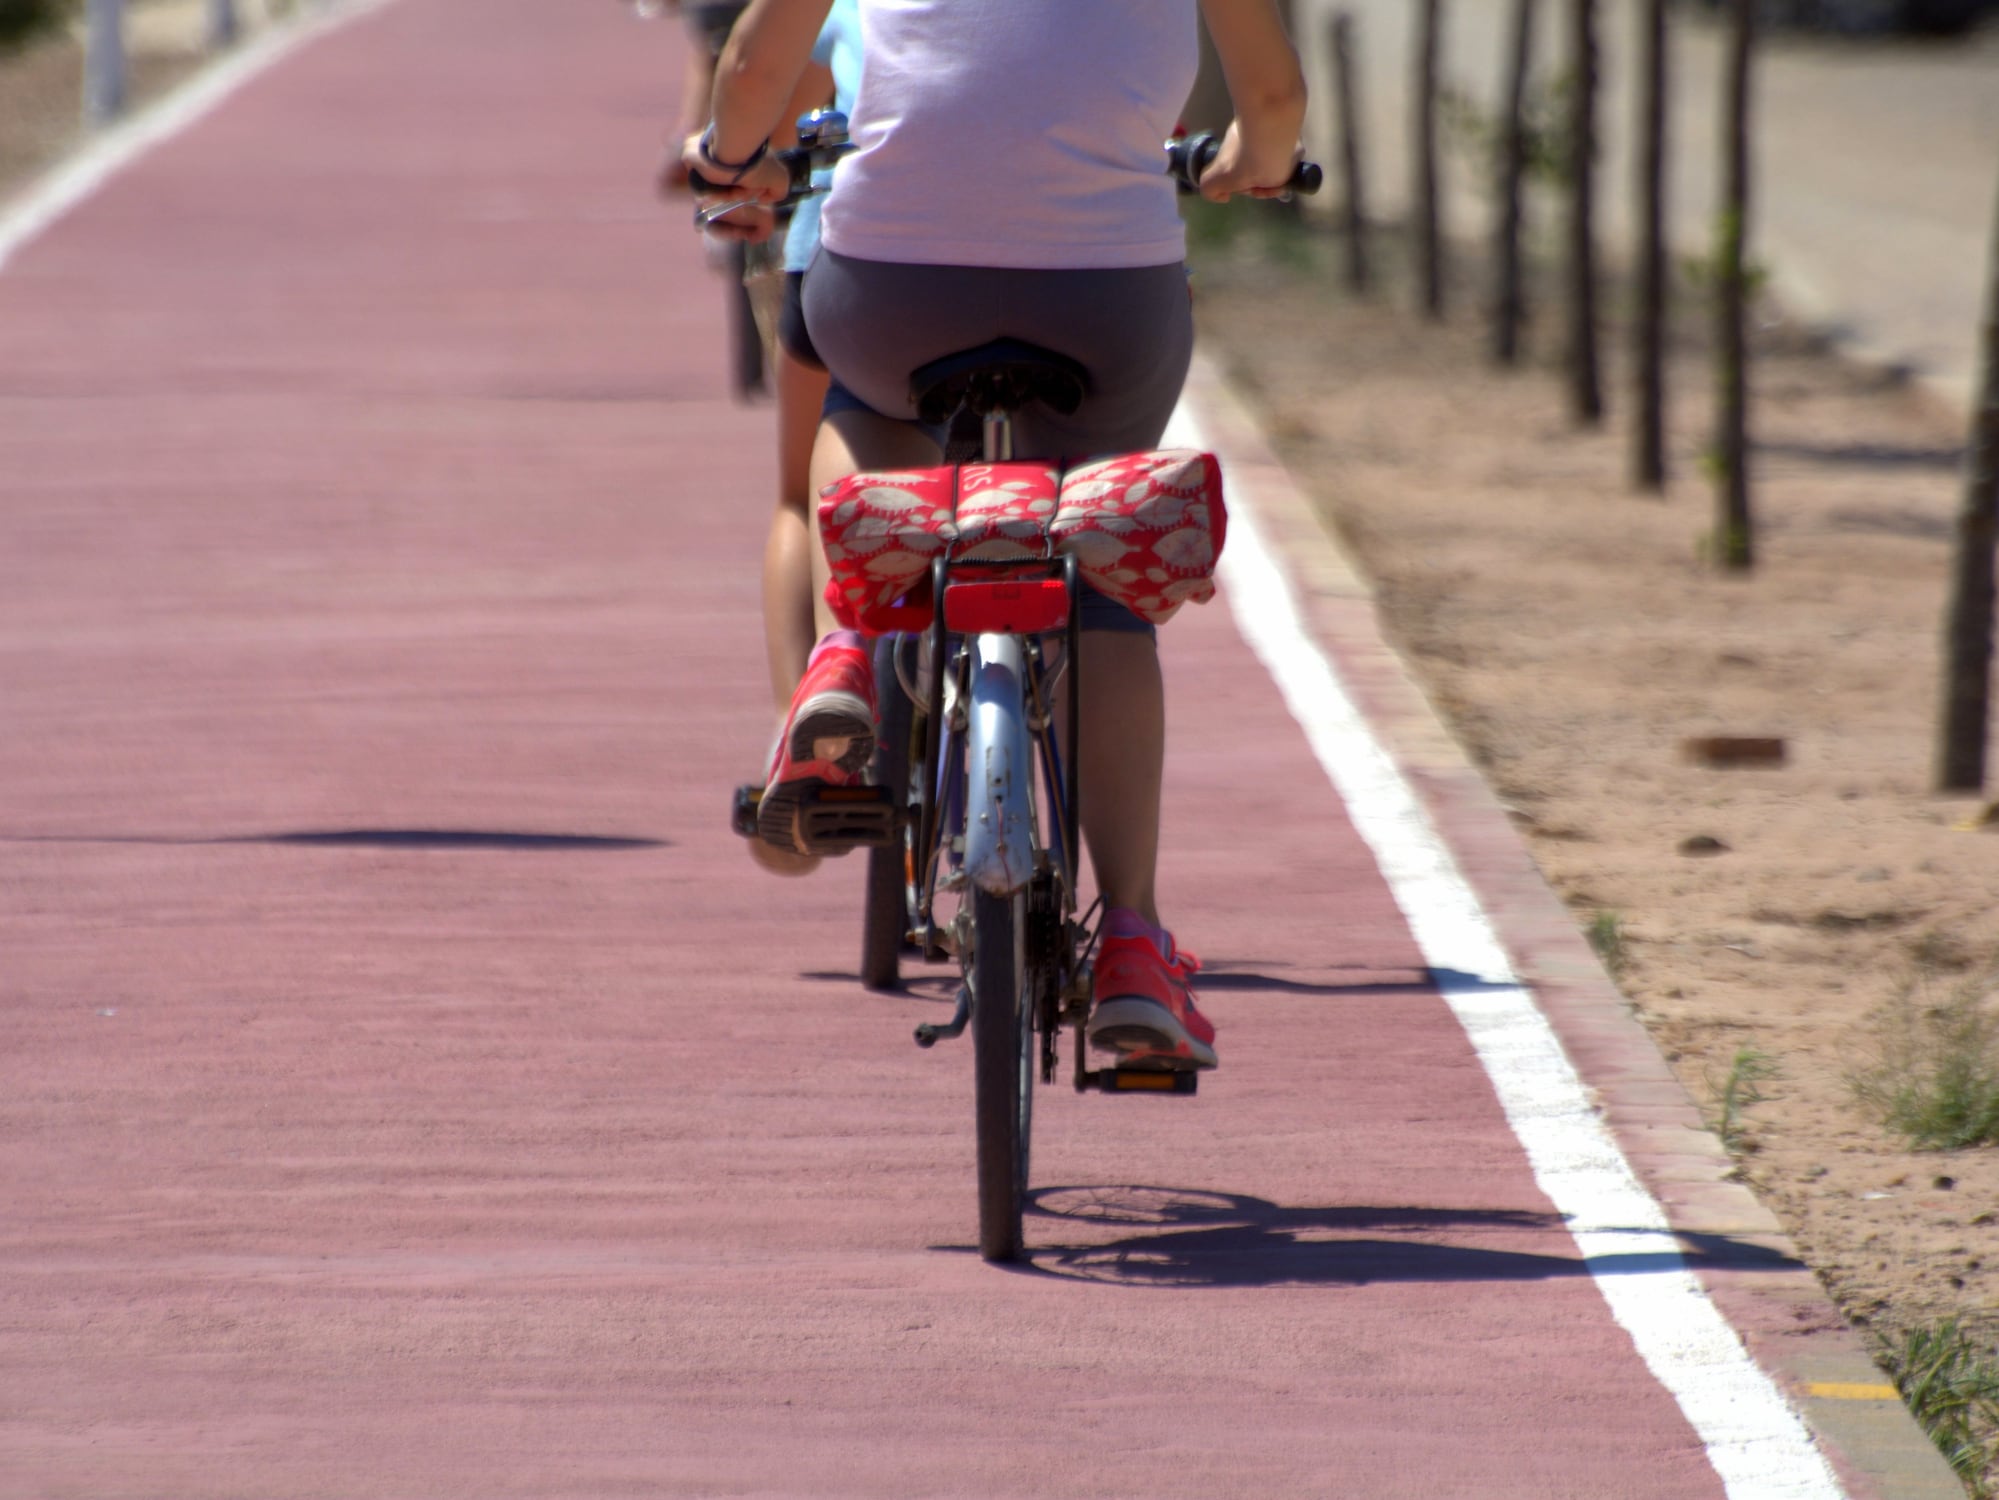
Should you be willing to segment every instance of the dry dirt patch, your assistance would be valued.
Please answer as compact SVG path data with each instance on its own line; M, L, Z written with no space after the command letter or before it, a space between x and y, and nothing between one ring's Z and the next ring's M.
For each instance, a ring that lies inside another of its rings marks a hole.
M1452 322L1423 324L1398 285L1373 302L1343 296L1330 243L1276 231L1242 236L1197 256L1203 337L1261 412L1288 465L1372 578L1388 633L1509 809L1550 884L1611 953L1619 985L1687 1086L1738 1144L1742 1173L1779 1216L1847 1315L1878 1338L1953 1313L1999 1338L1999 1150L1908 1151L1854 1102L1848 1074L1869 1056L1871 1019L1911 985L1938 1000L1990 974L1999 945L1999 831L1963 827L1978 805L1927 791L1945 574L1965 424L1911 385L1837 359L1765 308L1754 385L1760 564L1749 577L1722 577L1703 558L1713 507L1702 464L1711 407L1704 340L1691 313L1674 352L1670 495L1642 499L1627 489L1621 359L1611 359L1613 419L1601 433L1576 430L1548 362L1503 375L1486 361L1473 287L1461 287ZM1782 739L1783 760L1714 764L1686 742L1723 735ZM1538 343L1557 343L1554 312L1544 304Z
M83 142L82 93L84 51L80 24L67 34L51 37L14 56L0 55L0 204ZM178 84L206 61L207 6L204 0L127 0L126 43L129 73L128 96L131 108L140 108ZM246 34L288 16L296 0L241 0L237 7L241 26Z

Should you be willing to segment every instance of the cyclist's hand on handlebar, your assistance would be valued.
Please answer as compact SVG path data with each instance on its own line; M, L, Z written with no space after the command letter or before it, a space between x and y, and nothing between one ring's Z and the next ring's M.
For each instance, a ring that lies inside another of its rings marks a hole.
M711 195L703 200L711 206L724 202L777 203L788 195L792 186L790 170L774 153L763 157L750 167L734 183L718 184ZM714 166L704 161L699 148L699 134L687 137L680 154L681 173L692 172L712 180L716 174Z
M1269 151L1253 154L1244 146L1238 123L1231 122L1215 158L1199 178L1198 191L1206 200L1221 203L1238 194L1262 198L1277 198L1287 193L1287 184L1302 154L1296 147L1284 153Z
M776 215L767 204L745 202L741 199L724 196L697 199L697 214L709 210L721 210L712 217L696 219L702 233L723 239L739 240L752 244L759 244L770 238L776 227Z

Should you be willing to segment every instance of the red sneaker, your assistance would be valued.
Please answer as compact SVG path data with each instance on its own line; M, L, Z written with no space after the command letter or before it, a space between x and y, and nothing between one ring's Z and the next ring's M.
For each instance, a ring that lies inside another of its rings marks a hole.
M869 655L848 632L840 632L817 647L794 695L792 705L777 742L758 813L759 838L783 850L805 855L797 827L798 802L808 788L859 784L872 760L875 736L874 677Z
M1122 1065L1203 1068L1217 1067L1214 1026L1196 1009L1190 980L1199 967L1198 958L1178 950L1166 934L1167 956L1139 922L1114 911L1107 919L1095 962L1093 1011L1086 1030L1093 1048L1119 1053Z

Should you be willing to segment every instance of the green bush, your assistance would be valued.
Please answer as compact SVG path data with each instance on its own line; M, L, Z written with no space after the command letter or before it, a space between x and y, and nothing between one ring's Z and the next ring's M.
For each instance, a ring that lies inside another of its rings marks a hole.
M58 28L73 12L77 0L0 0L0 54L18 50L44 33Z
M1929 994L1920 976L1873 1017L1871 1056L1847 1075L1857 1099L1917 1149L1951 1150L1999 1143L1999 1010L1988 998L1994 981L1986 977L1963 984L1940 1000Z

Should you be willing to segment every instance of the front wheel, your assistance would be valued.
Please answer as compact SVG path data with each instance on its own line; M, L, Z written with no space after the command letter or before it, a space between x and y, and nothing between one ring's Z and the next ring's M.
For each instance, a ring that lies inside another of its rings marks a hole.
M975 1098L981 1258L991 1262L1017 1259L1023 1245L1022 1219L1028 1176L1034 1053L1033 1011L1026 958L1026 893L997 897L975 889L973 900L972 1028L975 1054Z

